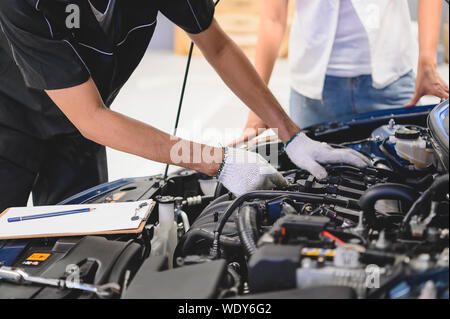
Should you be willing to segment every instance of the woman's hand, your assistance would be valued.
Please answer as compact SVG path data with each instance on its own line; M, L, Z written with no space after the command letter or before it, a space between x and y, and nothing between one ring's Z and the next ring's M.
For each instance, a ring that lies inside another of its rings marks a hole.
M419 58L415 92L414 96L410 102L405 106L415 106L422 96L429 95L433 95L440 98L449 98L449 89L448 85L440 76L437 71L437 50L439 41L442 9L442 0L419 0L418 5L419 42Z
M414 96L411 100L406 106L408 107L415 106L421 98L426 95L432 95L442 99L445 99L449 97L449 88L448 84L444 81L437 71L437 67L432 63L419 63L418 74L417 73L415 92Z

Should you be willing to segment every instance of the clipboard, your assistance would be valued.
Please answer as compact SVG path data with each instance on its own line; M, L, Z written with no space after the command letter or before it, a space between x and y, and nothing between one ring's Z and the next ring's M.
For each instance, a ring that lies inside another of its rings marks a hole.
M156 203L152 200L147 201L95 204L48 206L13 208L6 209L0 216L0 240L22 239L31 238L61 237L93 235L136 234L138 234L142 232L150 215L154 208ZM22 221L15 223L8 222L8 218L20 216L30 216L44 212L52 212L65 211L86 208L95 208L93 212L88 213ZM137 220L131 220L135 216L140 216Z

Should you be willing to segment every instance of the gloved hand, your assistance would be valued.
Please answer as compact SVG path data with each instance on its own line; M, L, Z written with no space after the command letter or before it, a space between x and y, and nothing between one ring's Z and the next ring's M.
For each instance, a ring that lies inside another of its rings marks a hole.
M287 182L283 176L260 155L256 153L229 147L226 152L222 166L217 175L218 180L230 191L237 196L238 196L251 191L269 189L279 187L287 186Z
M323 179L327 177L327 171L319 164L325 164L340 163L358 167L360 168L364 168L370 165L370 160L363 155L356 151L348 148L344 149L336 149L325 143L318 142L311 139L301 132L294 136L290 141L286 143L285 150L291 161L300 168L307 170L315 177L318 179Z

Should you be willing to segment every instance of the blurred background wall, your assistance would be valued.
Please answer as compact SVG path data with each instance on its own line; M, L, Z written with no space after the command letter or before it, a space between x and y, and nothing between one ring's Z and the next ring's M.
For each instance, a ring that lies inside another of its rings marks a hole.
M256 45L256 38L255 29L257 29L259 7L263 0L222 0L217 9L216 16L223 26L236 41L239 44L251 55L253 50L252 46ZM160 14L155 36L150 46L150 50L174 50L178 53L185 54L188 49L189 41L185 36L182 31L178 30L173 24ZM446 35L444 32L445 23L448 23L449 11L449 7L443 0L443 6L441 36L442 47L440 49L442 56L444 49L445 39L448 39L448 26ZM417 10L418 0L408 0L410 8L411 16L413 21L417 21ZM287 42L279 55L286 56L287 52ZM294 6L295 0L290 0L292 8Z

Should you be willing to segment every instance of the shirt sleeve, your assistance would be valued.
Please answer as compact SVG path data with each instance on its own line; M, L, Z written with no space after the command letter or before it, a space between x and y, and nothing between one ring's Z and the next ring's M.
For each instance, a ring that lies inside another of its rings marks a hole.
M215 8L213 0L159 0L159 8L160 12L177 25L189 33L193 34L197 34L209 28L212 22L214 15L214 10Z
M87 67L70 42L70 38L57 31L45 14L37 6L33 7L25 1L7 0L0 0L0 27L10 46L13 58L19 69L27 86L34 89L43 90L61 89L75 86L86 82L90 76ZM59 35L55 39L55 34ZM0 31L0 37L3 36Z

